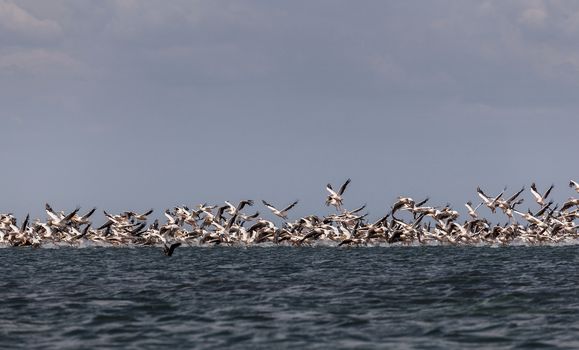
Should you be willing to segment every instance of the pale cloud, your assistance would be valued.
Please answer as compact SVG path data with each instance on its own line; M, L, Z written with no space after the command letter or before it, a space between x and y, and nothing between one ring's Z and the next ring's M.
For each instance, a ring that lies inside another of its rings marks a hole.
M545 81L574 80L579 60L579 48L571 44L579 31L579 3L566 1L513 1L491 0L479 2L439 1L434 4L417 1L359 4L324 2L294 2L279 6L257 1L164 1L108 0L99 3L57 0L57 7L30 0L16 3L0 0L0 30L59 33L62 39L51 44L38 43L21 64L16 60L25 53L18 45L5 46L2 51L2 68L30 66L39 71L43 66L81 66L104 78L121 75L152 79L158 82L178 80L186 85L214 79L222 84L243 79L269 79L298 82L307 77L317 76L316 82L335 81L326 88L332 89L345 82L356 93L355 86L367 86L378 81L377 88L429 90L435 85L437 92L447 91L448 96L467 95L474 100L481 93L474 81L489 79L489 74L514 74L505 84L512 84L512 91L517 89L517 74L541 84ZM33 57L48 56L44 65ZM493 89L485 89L484 94L492 93Z
M539 26L543 25L547 17L547 13L544 9L534 8L530 8L523 11L520 18L521 22L528 25L535 26Z
M259 79L275 70L273 62L271 62L271 58L259 51L246 49L232 43L225 43L216 45L182 46L172 46L147 52L149 63L156 65L168 64L180 70L179 74L182 78L186 78L192 75L205 80L210 79L214 79L220 81L227 81L247 79ZM190 67L196 67L191 71Z
M367 62L365 64L369 65L372 69L384 79L388 80L401 82L405 79L407 75L399 64L397 64L391 56L387 55L370 55Z
M25 124L25 120L23 117L19 116L12 115L7 118L11 123L13 123L19 125L23 125Z
M356 182L348 198L350 204L371 200L368 206L377 210L401 193L460 203L480 183L500 191L507 184L563 182L579 171L578 163L564 161L574 157L573 133L579 126L579 45L579 1L492 0L378 1L317 0L271 1L107 0L0 0L0 118L3 128L0 150L19 162L3 181L13 184L4 195L19 213L33 209L18 198L36 202L41 216L44 200L74 207L80 198L100 207L123 210L146 203L161 207L187 201L210 201L258 195L281 201L298 195L305 211L310 203L323 203L323 185L350 177ZM39 154L71 154L63 165L56 167ZM266 161L267 172L238 172L233 180L230 169L244 169ZM192 183L190 192L166 183ZM406 170L404 177L392 173L392 166ZM527 170L540 158L546 165ZM174 165L175 171L168 172L160 163ZM73 190L71 183L82 187L83 193ZM50 168L49 177L37 167ZM237 145L233 157L230 145ZM141 185L125 186L137 180Z
M50 37L61 33L61 27L57 22L47 19L39 19L14 3L9 1L1 0L0 3L0 29L15 33L37 37Z
M153 30L158 30L162 31L175 26L184 26L185 28L196 22L201 15L202 7L198 1L157 1L153 0L148 2L129 0L112 0L110 3L110 20L105 27L109 35L117 36L124 39L133 39L149 33Z
M8 53L0 53L0 74L16 74L28 76L47 75L56 75L73 76L80 73L83 69L83 64L69 55L63 52L53 50L39 49L21 49L23 50L12 51Z
M571 83L579 78L579 47L574 44L579 30L579 3L570 1L545 1L539 0L512 1L493 0L480 3L477 7L471 6L464 2L454 3L448 6L445 17L431 21L433 31L423 34L433 40L440 39L448 49L447 55L468 53L481 64L487 64L497 67L504 67L507 72L525 71L525 79L536 79L536 84L541 85L548 81L556 84L560 82ZM460 66L453 67L449 65L444 68L456 72L460 71ZM462 84L459 79L457 88Z

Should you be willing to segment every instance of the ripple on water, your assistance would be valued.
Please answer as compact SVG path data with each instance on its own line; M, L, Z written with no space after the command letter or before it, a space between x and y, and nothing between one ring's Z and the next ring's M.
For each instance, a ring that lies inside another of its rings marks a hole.
M349 348L353 347L440 348L521 348L544 347L579 348L578 246L558 247L416 247L340 249L319 247L295 249L284 247L238 248L180 248L172 258L165 258L157 248L129 249L115 248L59 249L2 249L2 279L0 283L0 347L5 348L192 348L234 347L239 348Z

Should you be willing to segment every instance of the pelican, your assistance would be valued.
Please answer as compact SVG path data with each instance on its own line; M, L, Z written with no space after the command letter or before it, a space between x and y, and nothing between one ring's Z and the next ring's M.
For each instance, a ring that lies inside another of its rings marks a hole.
M335 192L332 187L329 183L327 184L326 189L329 193L326 200L326 206L332 205L336 207L337 210L340 210L343 202L343 200L342 196L345 190L351 181L350 177L345 182L340 188L338 192Z
M353 210L342 210L343 194L350 182L350 178L335 192L329 183L326 204L335 206L339 212L324 216L310 215L288 222L288 212L296 206L297 200L281 210L262 199L262 203L276 216L284 219L282 227L277 227L273 222L259 218L259 212L251 215L240 212L246 206L254 203L249 200L240 201L237 207L226 201L224 206L210 206L206 203L198 206L199 210L191 210L184 205L165 210L164 214L168 221L159 225L159 218L149 226L146 221L153 209L141 214L133 211L125 211L113 216L105 211L106 223L94 230L89 219L96 209L80 216L78 208L69 213L54 210L49 204L44 205L47 216L46 223L38 219L31 220L28 214L21 224L12 213L0 214L0 244L17 247L50 244L78 245L83 240L112 245L160 246L169 257L178 244L259 244L267 242L296 245L327 241L339 246L348 245L410 243L426 244L430 242L458 245L482 243L491 244L508 244L517 239L530 245L574 241L579 239L578 226L574 221L579 218L579 198L570 198L559 205L550 200L547 204L553 185L541 196L533 182L531 192L540 209L534 214L530 209L518 210L514 208L524 202L521 196L525 187L504 200L505 190L491 198L478 187L476 192L483 201L475 207L469 200L465 205L471 218L459 224L459 213L450 206L423 206L428 199L416 203L412 198L399 196L385 216L374 222L365 220L368 214L361 214L366 205ZM486 219L478 219L477 209L484 204L494 212L499 207L510 219L503 224L493 224ZM398 210L406 210L412 213L414 220L409 221L394 217ZM570 181L569 186L578 190L578 183ZM518 223L519 216L524 220L524 224ZM217 208L217 212L213 215L212 210Z
M227 213L231 215L237 215L246 205L253 206L254 203L253 200L243 200L238 203L237 207L233 205L233 204L227 201L225 201L226 205Z
M579 199L569 198L564 204L562 208L561 206L561 211L565 211L575 206L578 206L579 204Z
M472 202L470 201L468 201L465 205L468 211L469 216L471 216L471 218L476 219L478 218L478 213L477 215L476 211L483 203L482 202L479 204L474 208L472 208Z
M47 214L51 219L50 224L54 226L62 226L70 220L77 214L80 209L81 208L76 208L74 211L67 215L65 215L61 212L62 213L57 214L47 202L45 205L45 210Z
M513 212L520 215L530 223L542 227L546 226L545 225L545 223L539 219L537 218L529 211L527 213L523 213L516 210L513 210Z
M525 188L524 186L522 189L513 195L509 198L505 200L499 199L496 202L497 206L510 218L512 218L512 210L515 206L523 203L523 199L520 200L516 202L514 201L524 192Z
M412 198L408 197L398 197L398 198L397 202L393 205L391 211L391 215L394 217L395 212L403 208L412 208L415 206L415 202Z
M294 206L298 204L298 200L295 201L283 209L279 210L264 200L262 200L262 203L275 215L283 219L288 219L287 214L287 212L293 208Z
M499 200L502 196L506 190L506 188L498 195L496 197L492 198L485 194L480 188L481 187L477 187L477 192L479 196L483 201L486 206L490 209L492 213L495 213L497 205L497 200Z
M146 221L148 216L153 213L154 209L150 209L144 213L140 214L138 214L134 212L129 212L131 217L135 217L133 218L140 221Z
M86 224L90 223L89 222L88 220L96 210L96 207L95 207L92 209L84 215L80 217L78 215L74 215L70 220L75 223L79 225Z
M531 193L535 199L538 204L542 206L545 205L545 201L551 192L555 185L551 185L548 190L543 194L545 195L540 195L537 190L535 183L531 183Z

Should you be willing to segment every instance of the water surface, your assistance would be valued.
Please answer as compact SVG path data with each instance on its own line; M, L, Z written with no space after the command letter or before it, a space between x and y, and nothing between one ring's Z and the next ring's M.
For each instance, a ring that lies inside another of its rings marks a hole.
M49 249L15 248L0 249L0 348L57 349L100 348L264 348L440 348L579 348L579 247L386 247L342 249L333 247L178 248L172 258L163 257L160 248L71 248Z

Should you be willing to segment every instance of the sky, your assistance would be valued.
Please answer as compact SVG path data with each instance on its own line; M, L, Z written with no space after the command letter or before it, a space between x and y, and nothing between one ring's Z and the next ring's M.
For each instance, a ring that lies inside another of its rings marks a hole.
M446 1L373 1L307 0L301 1L63 0L0 0L0 156L2 160L0 211L43 218L45 201L66 212L79 206L87 210L94 206L114 212L154 208L158 211L174 206L250 198L281 206L300 199L293 216L331 213L324 205L328 181L337 187L349 177L353 180L345 195L345 206L351 209L367 202L371 218L384 214L399 195L420 199L430 195L432 205L451 204L462 211L466 200L476 200L477 185L493 195L507 186L510 193L535 181L540 191L555 183L555 198L562 200L574 194L567 186L570 179L579 179L579 1ZM537 208L528 195L527 207Z

